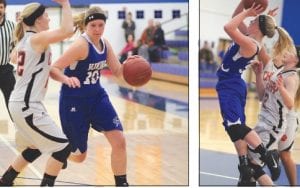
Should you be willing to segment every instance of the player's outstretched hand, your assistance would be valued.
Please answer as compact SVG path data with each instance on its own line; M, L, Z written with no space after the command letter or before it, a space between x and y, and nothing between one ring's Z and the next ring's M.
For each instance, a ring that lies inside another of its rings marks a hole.
M259 4L253 3L253 4L250 8L246 9L247 13L247 16L250 17L256 16L264 11L264 7L263 6Z
M271 9L269 10L267 14L268 15L274 17L278 14L278 11L279 7L275 7L277 8Z

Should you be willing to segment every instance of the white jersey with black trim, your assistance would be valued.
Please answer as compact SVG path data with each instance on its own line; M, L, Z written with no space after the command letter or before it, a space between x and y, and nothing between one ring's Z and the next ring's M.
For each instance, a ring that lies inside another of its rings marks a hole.
M296 69L287 70L283 70L282 67L276 67L272 61L271 61L265 66L263 76L263 82L265 87L265 91L264 96L262 102L261 110L259 116L262 117L270 122L275 126L278 128L285 128L286 118L288 111L287 107L285 106L281 95L280 94L276 85L276 79L274 79L274 74L282 75L284 81L286 77L293 76L294 76L299 84L299 80ZM296 91L288 91L290 92L294 92L295 95Z
M17 81L14 89L10 97L10 101L25 101L25 103L41 101L44 99L46 93L49 74L51 62L51 50L49 46L46 51L42 53L37 52L32 48L30 40L35 33L31 31L27 31L24 36L19 42L16 47L17 51L18 60L17 71Z

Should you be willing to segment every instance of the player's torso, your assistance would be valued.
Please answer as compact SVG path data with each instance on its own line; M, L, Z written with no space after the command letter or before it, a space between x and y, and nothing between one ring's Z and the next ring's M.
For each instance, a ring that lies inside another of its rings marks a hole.
M250 59L251 61L254 57L254 56L247 58L241 56L239 52L240 47L236 43L232 43L225 55L221 65L217 72L219 79L225 79L236 78L236 77L240 78L247 65L250 64Z
M282 67L277 67L271 62L269 62L264 69L263 77L263 81L265 89L264 97L263 97L261 110L260 115L267 119L273 123L276 124L286 121L286 116L288 112L287 108L284 104L283 99L274 80L272 80L272 75L277 73L276 72ZM291 70L293 71L282 71L278 74L282 74L283 80L292 75L292 74L296 74L296 70Z
M17 81L14 89L10 98L11 101L22 101L26 100L33 101L40 101L44 98L47 88L48 81L51 62L51 52L50 47L43 53L36 52L32 47L30 41L31 36L35 34L32 32L26 32L22 40L18 44L16 48L17 50L18 63L17 68Z
M80 88L70 88L63 84L61 93L64 95L79 96L90 96L94 95L103 89L100 84L99 79L100 81L100 70L107 66L106 62L107 56L107 49L103 39L101 39L102 47L102 51L99 51L91 42L87 36L83 34L83 36L87 41L89 50L87 58L74 63L65 69L65 75L70 76L76 77L80 80L81 86Z

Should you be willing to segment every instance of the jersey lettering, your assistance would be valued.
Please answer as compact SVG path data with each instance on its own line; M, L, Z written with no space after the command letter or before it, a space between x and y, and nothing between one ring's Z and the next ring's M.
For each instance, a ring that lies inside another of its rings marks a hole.
M99 70L93 70L95 71L91 71L87 72L87 75L85 81L82 83L86 85L95 84L97 83L100 77Z
M18 76L22 76L23 74L24 69L25 57L25 51L18 51L17 56L17 72Z

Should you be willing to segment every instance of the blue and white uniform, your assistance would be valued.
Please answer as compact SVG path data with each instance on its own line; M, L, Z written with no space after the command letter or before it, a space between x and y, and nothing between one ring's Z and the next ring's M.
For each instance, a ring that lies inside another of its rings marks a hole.
M80 80L81 86L80 88L71 88L64 84L62 86L60 96L60 106L59 104L60 117L64 133L66 134L72 146L72 153L79 150L81 154L87 150L87 146L88 134L90 126L97 131L123 130L122 126L115 110L112 105L106 92L100 83L100 70L106 66L107 50L104 40L102 38L100 41L104 50L99 51L93 44L86 33L82 34L82 36L88 43L88 55L86 59L78 61L65 69L65 75L72 77L76 77Z
M245 82L242 78L241 75L246 68L247 65L249 65L251 60L256 56L259 51L259 46L257 47L257 51L252 57L246 58L241 56L239 52L240 47L237 43L232 43L225 55L222 63L220 67L217 72L218 80L218 84L217 82L216 89L218 94L220 107L223 120L223 124L226 130L229 126L237 124L245 125L245 114L244 110L246 102L247 90L247 86Z

